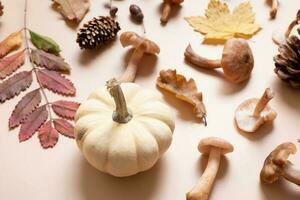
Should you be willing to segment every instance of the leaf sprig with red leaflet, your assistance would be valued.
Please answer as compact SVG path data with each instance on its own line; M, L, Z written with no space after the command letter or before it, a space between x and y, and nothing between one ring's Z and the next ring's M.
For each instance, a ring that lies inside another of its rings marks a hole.
M32 43L37 49L30 48L27 33L26 23L25 28L8 36L0 44L0 77L3 81L0 84L0 102L2 103L18 95L30 87L34 78L39 86L23 96L14 109L9 119L9 128L12 129L20 126L19 139L20 142L26 141L38 131L38 137L43 148L51 148L55 146L58 140L60 134L70 138L74 138L74 126L66 120L73 120L76 111L80 104L75 102L60 100L53 102L49 102L46 93L46 89L58 94L66 96L75 96L76 90L72 82L63 75L70 73L70 67L59 54L60 50L59 46L51 38L41 35L29 30ZM28 71L15 72L25 63L25 53L27 53L31 63L32 69ZM25 36L25 48L17 53L10 54L11 52L20 49L23 43L23 33ZM55 112L57 118L52 117Z

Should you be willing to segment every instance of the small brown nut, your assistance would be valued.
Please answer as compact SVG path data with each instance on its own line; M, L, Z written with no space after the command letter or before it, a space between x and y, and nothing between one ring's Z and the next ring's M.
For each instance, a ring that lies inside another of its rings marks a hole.
M144 17L144 16L140 7L134 4L132 4L131 6L130 4L129 10L132 18L139 23L141 23L143 21Z

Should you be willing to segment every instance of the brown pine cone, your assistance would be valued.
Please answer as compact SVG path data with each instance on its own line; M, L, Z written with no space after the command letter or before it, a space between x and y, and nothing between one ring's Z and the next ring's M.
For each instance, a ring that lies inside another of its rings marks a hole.
M280 44L278 51L279 51L279 54L274 57L275 65L275 72L278 76L279 78L288 83L294 88L300 88L300 38L294 35L287 37L286 43Z
M77 35L77 42L82 49L92 49L102 45L108 41L114 39L117 35L117 34L120 29L119 23L112 18L110 17L99 16L99 17L93 19L85 24L84 25L79 31Z

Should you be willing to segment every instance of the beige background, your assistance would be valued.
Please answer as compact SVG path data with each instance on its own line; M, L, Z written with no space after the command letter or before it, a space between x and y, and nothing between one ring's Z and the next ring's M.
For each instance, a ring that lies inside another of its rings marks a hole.
M202 36L191 29L182 18L186 16L203 14L208 0L187 0L181 9L177 9L166 27L162 27L159 22L160 8L161 1L142 0L136 1L115 1L115 5L119 7L119 21L123 31L131 30L141 33L141 27L131 22L128 16L128 7L130 3L138 3L144 10L147 36L161 45L161 54L157 57L149 56L144 58L136 82L146 88L156 90L155 81L160 69L175 68L181 73L196 80L199 90L203 92L208 112L208 128L194 119L190 106L175 99L171 95L164 93L164 98L173 109L176 115L176 128L171 148L153 169L129 178L115 178L98 172L85 162L74 141L61 136L55 149L42 150L36 135L22 144L18 143L18 130L9 131L7 125L9 116L15 105L24 93L0 106L1 113L0 142L0 199L7 200L29 199L34 200L136 200L185 200L185 193L194 185L201 175L206 162L206 158L201 158L196 147L200 139L209 136L216 136L228 139L235 147L235 151L222 160L221 169L210 199L215 200L264 200L300 200L300 188L283 180L269 186L260 185L259 173L265 158L274 147L283 142L290 141L295 143L300 136L300 92L288 87L280 81L273 72L274 65L272 59L277 52L277 47L271 42L271 33L277 28L285 28L293 18L300 4L298 0L285 0L281 3L276 20L270 21L268 17L269 7L260 0L251 0L258 21L264 28L249 41L255 57L255 67L251 78L248 83L237 85L230 84L222 76L221 71L210 72L197 69L184 62L183 52L189 41L196 51L208 57L217 58L221 54L222 46L201 45ZM28 15L29 28L39 33L50 36L61 45L62 55L72 67L71 78L78 89L76 100L83 101L94 87L102 87L108 78L120 75L124 69L129 50L122 48L118 40L97 51L81 51L75 42L77 27L64 21L59 13L52 9L51 1L29 0ZM278 117L275 122L262 128L254 135L243 135L236 130L233 120L234 111L240 102L250 97L259 97L266 87L272 87L276 92L276 97L271 104L278 112ZM2 39L10 33L22 29L24 0L3 0L5 7L5 15L0 18L0 38ZM101 0L92 0L91 9L81 24L98 15L106 15L108 11L103 8ZM300 153L290 159L300 167ZM231 8L242 1L232 0L229 3ZM61 99L61 97L48 92L51 99ZM296 147L300 148L299 142Z

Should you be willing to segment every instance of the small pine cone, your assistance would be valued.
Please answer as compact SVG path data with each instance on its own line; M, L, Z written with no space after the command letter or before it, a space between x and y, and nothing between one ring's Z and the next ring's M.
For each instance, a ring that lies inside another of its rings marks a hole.
M4 15L3 14L3 11L4 7L1 1L0 2L0 16Z
M300 40L298 36L292 35L287 38L286 43L280 44L278 51L279 51L279 54L274 57L275 65L275 72L278 76L281 79L287 82L294 88L300 88Z
M80 29L77 35L77 39L76 41L79 45L81 49L91 49L95 48L100 45L102 45L109 40L115 38L117 34L120 29L119 23L112 18L110 17L98 16L100 17L94 18L82 26L84 27Z

